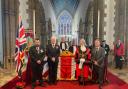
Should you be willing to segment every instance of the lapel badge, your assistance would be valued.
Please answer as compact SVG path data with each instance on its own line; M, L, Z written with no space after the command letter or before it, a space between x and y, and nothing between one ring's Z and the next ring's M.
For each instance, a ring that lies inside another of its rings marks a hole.
M42 49L40 51L41 53L44 52Z
M58 46L56 46L56 49L58 49Z

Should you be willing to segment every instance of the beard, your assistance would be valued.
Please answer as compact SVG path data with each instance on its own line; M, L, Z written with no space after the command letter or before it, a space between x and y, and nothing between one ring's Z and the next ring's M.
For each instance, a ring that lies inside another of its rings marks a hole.
M37 44L34 46L38 47L41 45Z

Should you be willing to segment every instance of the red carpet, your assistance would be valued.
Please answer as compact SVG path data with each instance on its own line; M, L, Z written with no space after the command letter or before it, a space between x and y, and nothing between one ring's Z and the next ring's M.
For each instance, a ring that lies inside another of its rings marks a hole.
M121 86L121 89L128 89L128 84L124 84L126 85Z
M115 84L121 86L125 84L127 83L125 82L117 77L117 76L114 75L109 72L108 73L108 79L110 80L110 84ZM128 89L128 88L127 87L127 89Z
M88 84L84 86L79 86L77 82L78 81L59 81L57 85L53 85L51 86L47 85L47 87L40 87L38 86L34 89L98 89L98 85L96 84ZM103 89L128 89L128 85L122 80L110 73L108 73L108 78L110 81L110 83L109 84L104 86ZM14 87L16 83L18 80L17 81L18 78L17 77L15 78L0 88L3 89L16 89ZM31 89L31 85L29 85L24 88L25 89Z
M103 87L103 89L122 89L118 86L120 85L113 84L110 84L108 85Z
M80 87L76 81L60 81L60 83L59 81L57 85L51 85L53 86L46 85L48 86L41 88L43 87L38 86L34 89L98 89L98 85L91 85L81 86ZM31 86L28 86L24 89L31 89Z

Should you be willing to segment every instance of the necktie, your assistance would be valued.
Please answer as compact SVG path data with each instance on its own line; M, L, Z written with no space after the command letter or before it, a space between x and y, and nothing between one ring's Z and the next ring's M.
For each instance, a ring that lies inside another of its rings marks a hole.
M97 59L98 52L98 48L96 48L95 53L95 58Z
M39 53L39 47L36 47L37 52Z
M97 53L99 49L97 47L96 49Z

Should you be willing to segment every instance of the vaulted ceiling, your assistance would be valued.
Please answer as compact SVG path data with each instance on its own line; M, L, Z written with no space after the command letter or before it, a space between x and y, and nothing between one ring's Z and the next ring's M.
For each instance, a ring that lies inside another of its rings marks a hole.
M50 0L55 12L56 16L58 16L63 10L67 10L72 16L74 15L79 4L80 0Z

